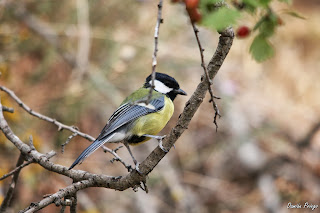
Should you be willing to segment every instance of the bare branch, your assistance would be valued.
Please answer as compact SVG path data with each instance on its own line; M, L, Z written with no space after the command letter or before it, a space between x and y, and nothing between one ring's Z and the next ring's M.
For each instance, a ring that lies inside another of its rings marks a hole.
M192 118L202 102L208 89L207 84L207 80L203 77L200 83L195 91L191 97L187 102L183 111L180 115L176 125L171 131L169 135L163 140L163 146L168 150L170 149L181 135L187 128ZM216 50L214 54L209 63L207 68L210 80L212 80L218 72L230 49L233 43L234 33L233 29L230 27L220 32L219 42ZM161 150L161 148L157 147L152 152L139 166L140 170L143 174L149 174L153 169L166 154L166 153Z
M20 140L12 131L8 124L4 118L2 111L2 106L0 102L0 128L4 134L19 150L23 154L27 157L33 159L37 163L46 169L53 172L64 175L71 178L75 181L94 179L96 185L98 186L116 189L119 190L124 190L133 186L136 184L139 185L140 182L146 178L134 171L124 177L114 179L116 178L110 176L104 175L97 175L89 173L84 171L78 170L68 170L68 168L57 164L53 164L53 163L49 161L49 158L53 156L54 153L51 152L47 154L43 154L38 152L38 151L33 149L29 146Z
M66 206L62 206L60 212L60 213L64 213L66 208Z
M94 186L94 181L90 180L84 180L82 181L81 181L74 183L63 189L61 189L57 192L45 198L39 202L37 203L32 203L30 206L23 210L18 213L31 213L39 210L53 203L58 202L62 199L61 198L71 195L72 195L78 191L86 188Z
M163 0L159 0L158 9L157 22L155 27L154 40L154 50L152 58L152 72L151 76L152 81L151 86L149 92L148 98L146 102L146 104L149 104L150 101L152 96L152 92L154 88L155 73L157 62L158 43L158 39L159 35L160 24L163 23L162 14Z
M199 31L195 24L191 19L191 17L190 16L190 21L192 25L195 35L199 49L200 53L201 61L201 65L203 69L205 74L205 78L207 82L208 86L208 90L210 95L210 99L209 102L212 102L214 110L215 110L214 121L213 121L216 127L216 132L218 128L217 120L218 115L220 119L221 116L217 105L215 102L215 99L220 99L220 98L214 95L212 89L212 81L209 77L208 71L207 70L206 65L204 61L204 54L203 56L204 49L203 49L198 35Z
M77 195L76 192L72 198L72 200L70 208L70 213L76 213L77 201Z
M61 145L61 152L64 153L65 146L70 142L72 138L77 136L79 134L75 132L76 133L74 133L67 138L66 142Z
M3 86L0 86L0 90L4 91L5 92L13 98L19 105L21 107L30 114L38 118L48 122L52 123L57 126L58 126L58 131L65 129L75 133L70 136L69 136L67 140L62 146L62 152L64 151L64 147L69 143L72 138L78 135L90 141L91 142L95 140L96 139L89 135L79 131L77 127L73 126L69 126L62 123L58 121L57 120L41 114L33 110L23 102L22 101L19 97L17 97L13 91ZM106 153L108 152L114 156L114 160L119 162L123 164L129 171L131 167L131 166L125 163L115 151L105 146L102 146L103 151ZM31 145L32 143L32 138L30 141Z
M315 124L309 131L304 138L298 141L297 143L298 147L303 148L305 148L309 146L312 140L312 139L319 130L320 128L320 122L319 122Z
M117 161L121 163L121 165L122 163L124 167L126 167L129 172L133 170L132 169L131 165L128 164L124 162L120 156L116 153L119 149L123 147L124 146L120 146L116 148L117 149L111 150L113 152L110 154L114 155L114 158L109 161L112 163L115 161Z
M53 163L49 161L49 156L40 153L21 141L11 130L3 116L1 102L0 105L0 127L5 136L19 149L22 154L31 158L37 163L49 171L64 175L73 179L75 183L42 200L38 203L34 203L21 212L33 212L43 208L61 198L72 195L78 191L90 187L104 187L117 190L124 190L128 188L135 188L140 187L141 183L145 183L146 179L146 175L150 173L158 163L166 154L165 152L158 147L153 150L152 153L139 165L140 171L144 174L139 174L134 170L125 176L116 177L112 177L105 175L98 175L79 170L70 170L66 167ZM203 100L208 89L207 80L202 78L201 82L187 103L182 114L180 116L176 126L171 131L169 135L164 139L163 144L166 149L171 148L184 131L186 130L192 118ZM228 28L221 32L217 49L207 67L209 78L211 80L215 77L228 53L233 41L234 34L232 28ZM80 132L70 127L33 111L27 106L11 91L4 87L0 87L1 90L5 91L18 102L20 106L24 108L28 112L33 115L56 125L74 132Z
M17 184L19 174L22 167L20 166L22 165L24 161L24 157L22 153L21 153L17 162L16 167L16 168L13 173L13 177L7 193L1 205L0 210L1 213L4 212L2 213L6 212L7 207L10 205L13 194Z
M29 145L32 150L35 150L35 147L33 143L33 138L31 134L29 137Z
M0 176L0 181L3 180L12 175L19 170L20 170L25 167L32 163L35 163L31 160L27 161L17 167L8 173L4 175L1 177Z
M94 141L94 138L91 136L87 134L81 132L76 129L75 127L66 125L58 121L57 120L41 114L33 110L28 106L18 97L16 95L13 91L3 86L0 86L0 90L4 91L5 92L17 102L21 108L22 108L30 114L40 119L51 123L57 126L59 131L63 129L65 129L77 134L82 137L90 141Z

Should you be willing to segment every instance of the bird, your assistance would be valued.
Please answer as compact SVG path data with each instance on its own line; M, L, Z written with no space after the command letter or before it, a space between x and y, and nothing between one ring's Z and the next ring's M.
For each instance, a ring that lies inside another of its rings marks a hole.
M159 146L163 151L168 152L162 145L162 139L166 136L159 136L157 135L166 125L172 116L174 111L174 107L173 102L177 95L188 95L185 91L181 89L178 82L172 77L166 74L158 72L154 72L155 76L152 80L152 73L147 77L142 87L134 92L125 99L111 116L99 135L78 157L69 168L69 170L80 164L90 155L100 147L106 143L117 143L122 142L127 149L135 165L136 170L138 171L139 162L134 158L129 145L138 145L147 141L153 138L158 140Z

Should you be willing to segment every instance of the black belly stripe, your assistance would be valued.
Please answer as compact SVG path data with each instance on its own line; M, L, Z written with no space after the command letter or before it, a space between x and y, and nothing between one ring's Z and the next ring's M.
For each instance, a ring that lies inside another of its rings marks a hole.
M146 138L146 136L141 136L133 135L128 141L128 143L133 145L136 144L137 144L145 140Z

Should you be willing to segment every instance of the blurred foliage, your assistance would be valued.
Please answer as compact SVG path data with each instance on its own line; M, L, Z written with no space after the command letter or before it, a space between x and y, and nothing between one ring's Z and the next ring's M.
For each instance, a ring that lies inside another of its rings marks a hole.
M259 30L250 47L250 52L253 58L258 62L262 62L274 56L274 49L270 42L271 37L275 35L276 29L283 24L282 18L280 16L280 12L276 12L272 9L276 1L268 0L232 0L228 1L216 0L200 0L200 8L203 18L200 24L218 31L230 26L236 26L237 21L246 13L254 17L259 18L252 30L254 31ZM293 10L286 9L286 14L290 15L294 17L304 19L299 13ZM287 0L278 0L278 2L283 2L288 8L291 4L291 1ZM225 2L234 7L232 8L229 6L225 5ZM249 34L244 36L245 37L249 36Z
M248 6L237 20L238 26L245 25L255 30L248 39L235 39L230 52L214 82L214 93L223 99L217 101L222 115L217 133L213 124L213 109L207 97L185 132L176 144L176 149L171 150L150 175L148 180L149 194L128 190L121 192L98 188L88 189L78 192L78 212L204 212L271 212L268 201L271 196L276 199L273 212L290 212L287 208L288 202L297 203L306 202L320 204L320 187L318 181L320 174L320 130L311 131L320 121L320 84L316 83L320 76L319 52L320 26L320 5L317 0L293 1L288 11L288 2L243 0ZM81 79L77 79L77 68L65 59L64 53L70 53L75 59L78 52L79 31L76 1L42 1L28 0L19 3L35 18L46 23L57 38L59 48L51 44L16 14L16 10L7 3L0 5L0 84L12 89L32 109L69 125L74 125L92 136L97 136L110 115L127 95L142 85L144 79L151 71L154 28L156 22L157 6L155 1L133 1L127 0L89 1L90 42L89 67ZM170 4L164 0L163 14L164 22L160 29L157 71L168 73L176 78L189 95L194 91L203 72L200 63L198 48L183 4ZM69 166L82 150L89 145L87 141L79 137L73 138L61 155L61 146L72 133L66 131L58 132L57 127L27 114L9 97L1 92L1 104L15 109L14 114L5 112L5 117L16 134L27 144L31 134L38 150L44 153L54 149L58 155L52 158L53 163ZM70 184L71 180L49 172L37 165L30 165L21 171L11 210L15 212ZM124 175L127 171L120 164L108 162L112 157L98 150L77 169L110 175ZM0 133L0 176L14 169L19 154L13 145ZM218 33L199 27L206 63L210 60L218 41ZM175 102L175 114L162 134L166 134L174 125L188 97L179 97ZM138 160L143 160L156 145L152 141L138 147L133 147L133 151ZM247 52L264 48L268 54L258 56L261 60L274 53L274 57L264 63L256 63ZM0 203L10 183L10 177L0 182ZM298 10L308 16L306 21L284 15ZM120 149L117 153L130 163L131 159L126 150ZM59 212L58 207L51 205L40 212ZM274 20L281 15L282 27ZM265 187L272 189L266 198ZM272 5L271 13L263 4ZM234 5L227 12L236 11ZM109 144L112 149L117 144Z

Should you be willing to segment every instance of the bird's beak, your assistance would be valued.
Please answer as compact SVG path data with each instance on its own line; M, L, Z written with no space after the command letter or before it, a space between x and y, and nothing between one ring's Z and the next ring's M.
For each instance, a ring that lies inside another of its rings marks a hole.
M187 93L181 89L180 88L174 91L176 92L174 93L182 95L187 95Z

